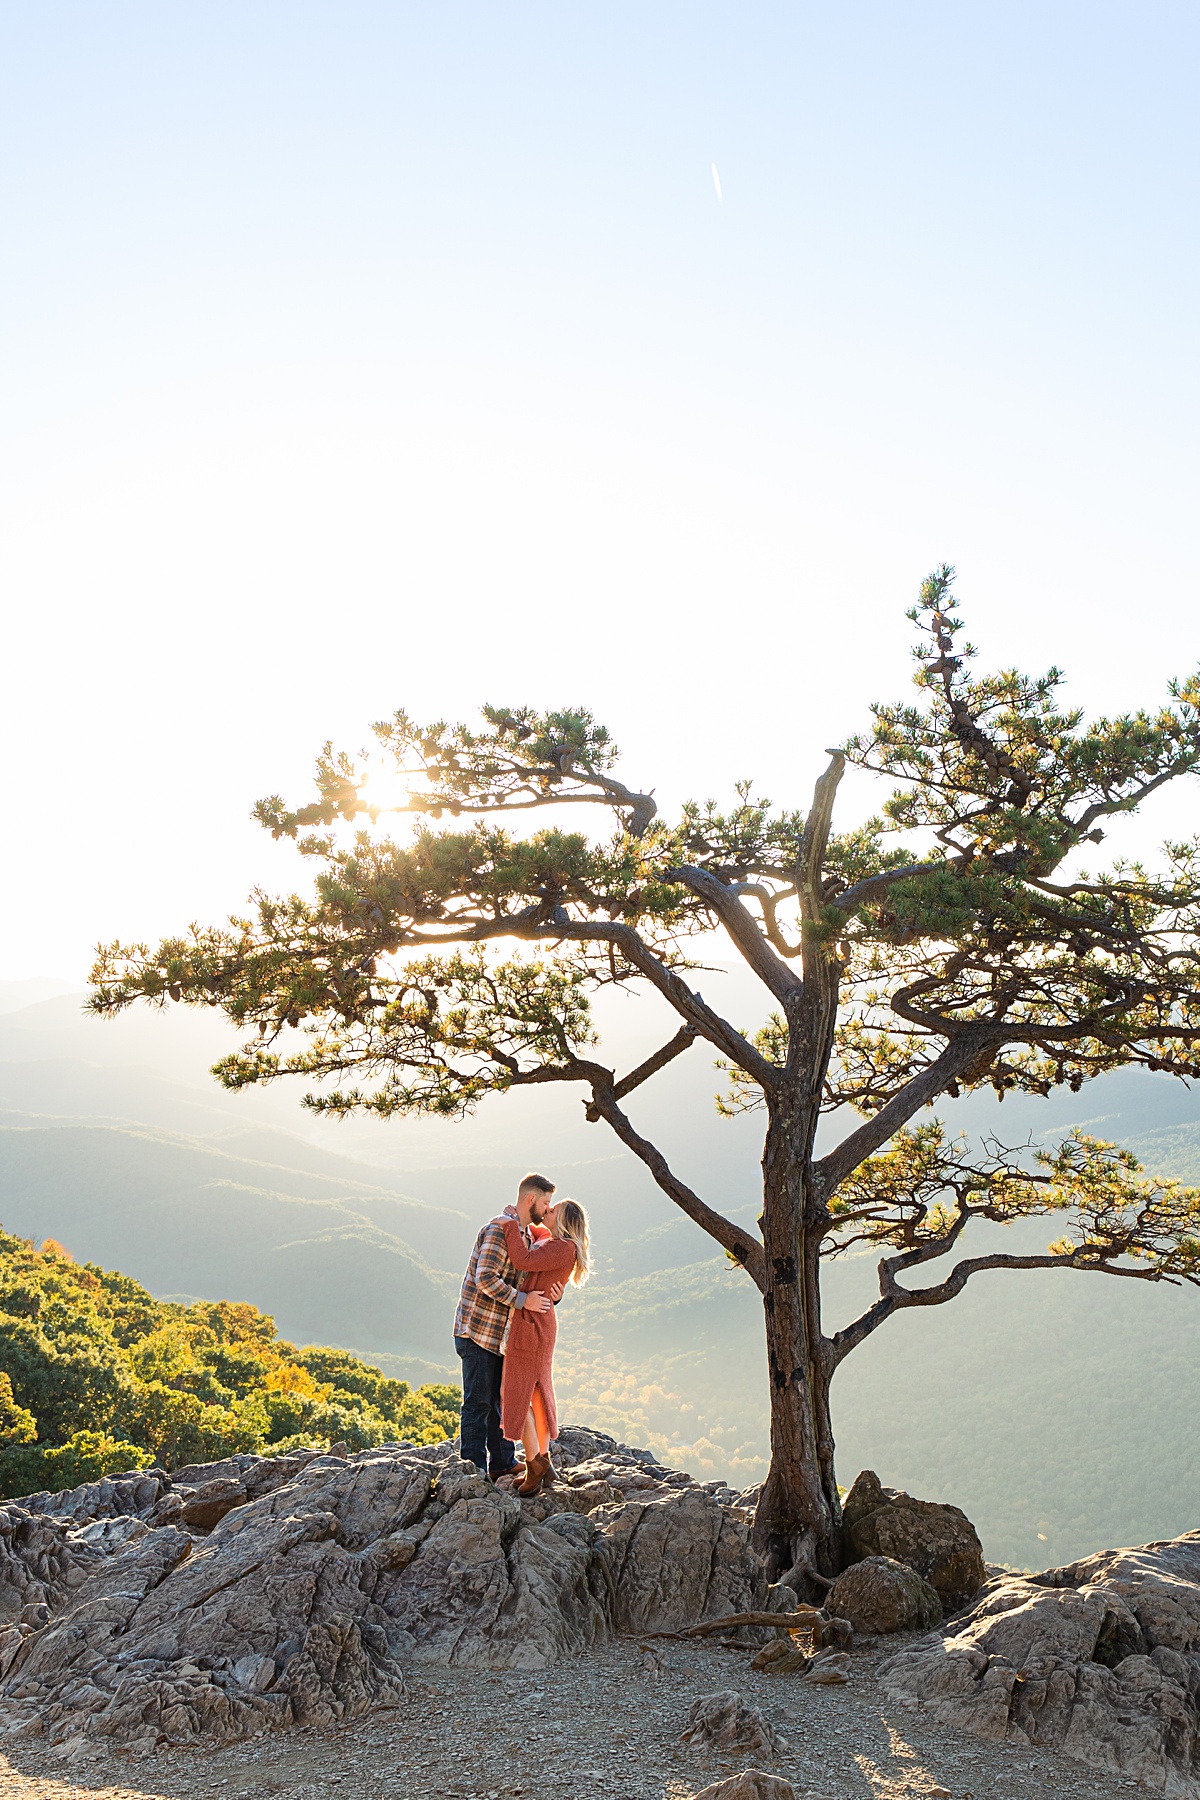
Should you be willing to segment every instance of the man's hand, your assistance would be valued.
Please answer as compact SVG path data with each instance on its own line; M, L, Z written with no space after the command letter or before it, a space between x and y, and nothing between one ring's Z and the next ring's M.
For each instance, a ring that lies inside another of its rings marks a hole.
M524 1303L523 1310L527 1313L541 1314L551 1310L552 1300L545 1294L537 1290L527 1293Z
M556 1306L563 1296L565 1289L565 1284L560 1280L554 1282L549 1290L549 1299Z

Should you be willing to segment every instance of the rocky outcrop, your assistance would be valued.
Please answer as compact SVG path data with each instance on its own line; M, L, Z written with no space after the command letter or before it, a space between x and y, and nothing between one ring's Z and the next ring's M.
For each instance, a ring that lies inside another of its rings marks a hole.
M877 1475L870 1470L859 1473L843 1504L843 1534L846 1563L883 1555L915 1569L936 1591L946 1613L955 1611L982 1589L987 1578L980 1539L964 1512L952 1505L918 1500L903 1492L883 1487Z
M757 1769L747 1769L741 1773L707 1786L695 1796L695 1800L797 1800L796 1792L792 1784L781 1778Z
M937 1593L929 1583L911 1567L886 1556L869 1556L853 1564L838 1577L827 1595L826 1606L830 1614L848 1620L856 1632L872 1634L928 1630L942 1623L942 1607Z
M692 1704L681 1740L688 1747L724 1751L752 1751L776 1756L785 1753L789 1746L760 1711L745 1704L736 1690L726 1690L700 1697Z
M941 1722L996 1741L1009 1740L1055 1749L1093 1767L1126 1776L1179 1800L1200 1800L1200 1531L1169 1542L1104 1554L1029 1578L1007 1577L995 1582L949 1636L927 1638L891 1657L880 1677L893 1698L926 1708Z
M664 1631L765 1605L768 1589L739 1505L596 1432L564 1430L555 1451L562 1478L549 1493L526 1502L486 1480L450 1443L421 1448L396 1444L350 1456L304 1452L281 1458L242 1457L176 1472L150 1470L0 1507L0 1726L68 1748L98 1739L146 1751L163 1742L226 1741L275 1727L340 1722L403 1700L405 1664L431 1662L468 1668L545 1668L615 1631Z

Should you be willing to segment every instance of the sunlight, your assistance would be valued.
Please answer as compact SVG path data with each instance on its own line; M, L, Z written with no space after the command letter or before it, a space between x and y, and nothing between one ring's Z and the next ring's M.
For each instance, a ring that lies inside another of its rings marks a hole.
M374 815L381 812L405 811L410 809L411 795L408 778L393 765L367 764L364 779L358 783L359 796Z

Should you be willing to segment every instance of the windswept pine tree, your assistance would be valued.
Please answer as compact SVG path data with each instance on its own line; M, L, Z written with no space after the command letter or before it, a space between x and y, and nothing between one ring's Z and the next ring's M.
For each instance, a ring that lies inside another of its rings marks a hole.
M644 1163L665 1195L723 1248L761 1292L769 1357L772 1461L755 1528L776 1572L837 1569L841 1545L829 1384L844 1357L903 1308L945 1304L982 1272L1048 1268L1151 1281L1200 1282L1200 1193L1146 1178L1130 1154L1079 1134L1035 1155L971 1146L943 1124L944 1103L981 1087L1043 1095L1129 1064L1177 1077L1200 1077L1200 853L1195 842L1168 844L1157 873L1129 861L1086 872L1111 823L1200 763L1200 679L1175 685L1162 709L1089 722L1060 701L1061 674L975 673L946 566L927 579L911 616L918 632L915 700L874 707L871 728L832 753L806 812L776 808L742 782L732 809L693 803L664 820L648 787L619 779L610 734L583 709L484 708L482 726L415 723L404 711L375 728L379 750L408 798L384 808L357 760L326 746L317 763L315 800L294 810L274 796L256 808L271 835L293 839L317 877L308 896L255 896L249 915L160 944L104 947L94 970L94 1011L112 1015L138 1000L218 1006L251 1036L216 1072L231 1089L293 1076L318 1083L305 1102L321 1113L465 1114L486 1095L532 1084L562 1083ZM717 1057L730 1077L722 1108L763 1112L763 1205L757 1234L723 1216L681 1179L636 1125L637 1090L698 1044ZM679 1027L635 1069L606 1063L591 1023L590 998L605 987L653 989L675 1012ZM692 979L699 940L717 927L762 986L764 1023L748 1035L704 1000ZM821 1259L862 1243L879 1249L879 1299L840 1331L822 1327ZM970 1253L970 1226L1040 1217L1052 1222L1053 1240L1038 1254ZM879 818L839 834L834 803L847 761L891 785ZM514 816L567 808L569 829L515 830ZM417 816L412 832L390 837L378 821L401 808Z

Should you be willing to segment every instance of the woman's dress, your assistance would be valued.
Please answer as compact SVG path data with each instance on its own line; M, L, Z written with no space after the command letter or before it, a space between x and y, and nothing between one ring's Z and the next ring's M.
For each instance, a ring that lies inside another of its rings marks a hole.
M556 1310L553 1306L536 1315L522 1308L513 1310L505 1352L501 1393L502 1433L511 1440L521 1438L534 1391L540 1387L551 1439L557 1436L557 1414L552 1382L552 1361L557 1332ZM524 1272L523 1290L546 1292L557 1282L566 1280L576 1261L575 1246L568 1240L549 1237L527 1248L516 1219L507 1219L504 1223L509 1258L517 1270Z

